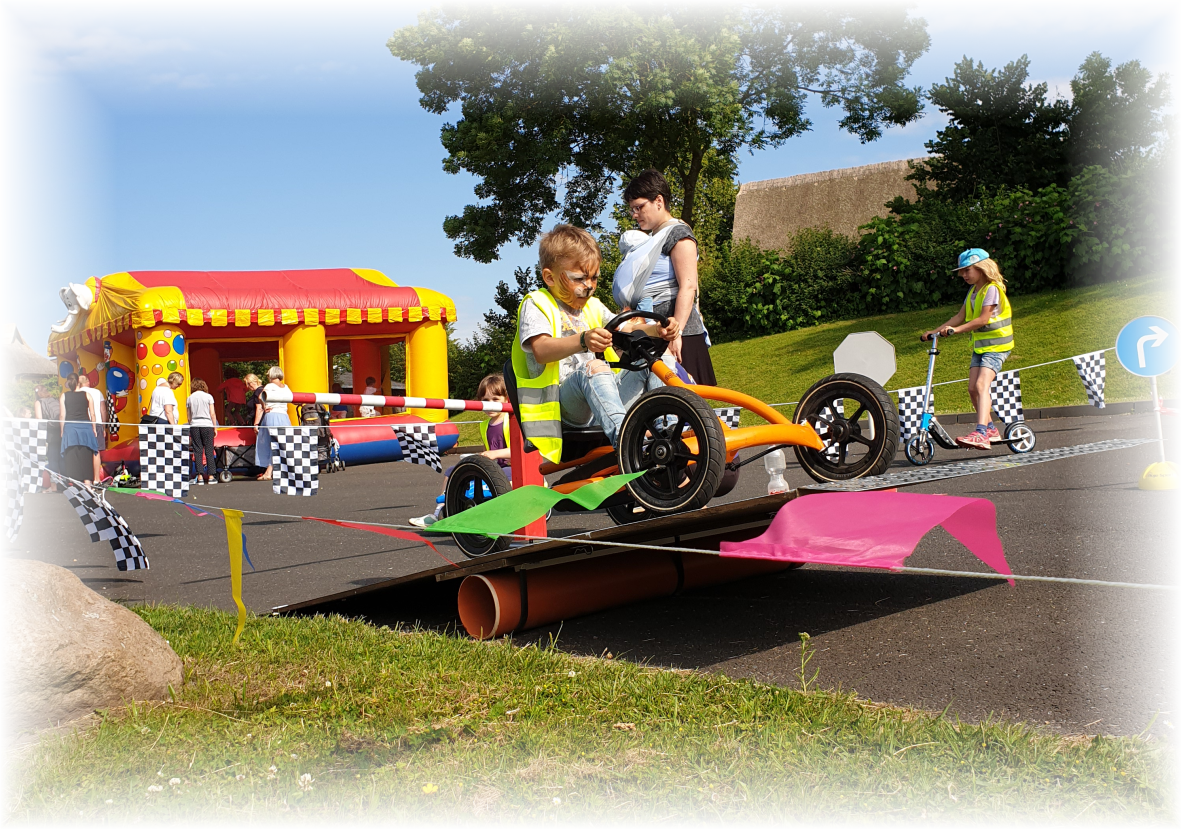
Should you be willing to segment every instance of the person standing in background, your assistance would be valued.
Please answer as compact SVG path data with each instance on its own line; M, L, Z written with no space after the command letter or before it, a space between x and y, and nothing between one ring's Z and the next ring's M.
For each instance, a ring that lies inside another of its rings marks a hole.
M255 447L256 465L265 467L264 472L256 479L261 480L271 480L273 476L273 454L270 440L271 430L277 428L290 428L292 424L288 416L286 403L263 402L257 405L255 425L258 431ZM268 384L263 390L264 394L275 392L286 387L283 381L284 373L278 366L272 366L268 372Z
M228 366L225 370L226 378L215 390L224 394L227 424L238 425L246 425L253 422L252 416L253 412L247 409L247 397L248 389L243 379L238 376L237 370Z
M196 483L200 485L217 483L216 475L217 471L214 445L215 441L217 422L214 398L208 392L208 386L203 380L197 379L192 382L192 392L186 400L191 440L191 452L196 471Z
M96 478L96 470L99 466L98 456L99 448L91 397L79 388L79 375L72 372L66 378L66 390L59 398L59 434L61 438L62 474L90 486Z
M51 472L61 473L61 444L62 436L59 424L61 416L59 400L42 384L35 387L34 417L38 419L52 422L48 430L48 446L47 467ZM55 480L50 476L49 480L48 491L53 492L57 491Z

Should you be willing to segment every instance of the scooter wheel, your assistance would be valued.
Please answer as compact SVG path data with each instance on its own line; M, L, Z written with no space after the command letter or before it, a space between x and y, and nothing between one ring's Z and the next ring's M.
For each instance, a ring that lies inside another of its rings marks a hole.
M228 470L223 470L218 473L218 479L220 483L228 483L232 482L233 478L232 472Z
M1010 451L1016 454L1024 454L1032 450L1036 444L1036 434L1022 421L1016 421L1006 426L1004 434L1004 438Z
M932 460L935 452L934 443L928 435L924 433L913 435L905 446L904 450L907 461L916 466L924 466Z
M627 413L621 425L617 452L620 470L625 473L644 472L643 476L629 482L627 486L637 503L652 515L667 514L696 509L707 505L718 490L725 468L725 443L721 425L715 412L702 397L686 389L671 386L651 390L642 395Z
M496 462L479 455L474 455L463 459L454 468L447 482L444 498L446 516L453 516L510 491L512 486L503 471ZM503 537L491 537L475 534L453 533L452 537L459 548L470 558L480 557L507 549L510 545L510 539Z
M898 448L900 431L896 407L889 395L878 383L863 375L844 373L825 377L812 386L797 405L793 419L795 423L809 422L826 443L824 451L796 445L794 450L801 467L810 477L819 482L839 481L877 475L885 471L893 460Z

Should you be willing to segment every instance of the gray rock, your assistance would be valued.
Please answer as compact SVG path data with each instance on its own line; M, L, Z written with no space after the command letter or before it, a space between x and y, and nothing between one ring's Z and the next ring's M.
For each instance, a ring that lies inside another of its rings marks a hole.
M7 559L8 595L4 605L9 726L19 730L48 728L92 713L97 709L125 705L132 701L168 699L170 685L178 690L183 679L182 662L165 640L133 612L96 594L65 568L36 561Z

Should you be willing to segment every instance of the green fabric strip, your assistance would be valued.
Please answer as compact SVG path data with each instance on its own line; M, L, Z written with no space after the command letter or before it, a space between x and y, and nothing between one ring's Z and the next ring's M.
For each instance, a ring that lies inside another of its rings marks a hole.
M427 527L425 532L478 534L489 536L514 533L546 514L558 502L569 499L588 510L597 509L600 504L632 480L642 476L643 472L616 475L582 487L569 494L562 494L541 486L525 486L478 505L453 516L449 516Z

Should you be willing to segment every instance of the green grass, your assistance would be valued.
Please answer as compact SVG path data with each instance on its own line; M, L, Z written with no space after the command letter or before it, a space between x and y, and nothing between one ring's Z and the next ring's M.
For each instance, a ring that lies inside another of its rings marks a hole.
M889 389L923 385L926 375L929 346L917 340L920 332L932 329L952 316L959 306L846 321L716 346L710 351L720 385L739 390L772 404L798 400L813 383L834 370L832 353L848 333L876 330L896 347L897 372L886 385ZM1016 346L1004 365L1007 371L1113 346L1120 328L1135 317L1147 314L1172 315L1175 290L1166 277L1148 277L1140 279L1012 298ZM1026 408L1087 404L1086 396L1073 364L1068 362L1031 370L1022 374L1023 403ZM940 354L936 361L935 383L966 378L970 356L970 337L963 335L940 341ZM1127 373L1110 352L1107 356L1106 400L1110 402L1149 399L1149 381ZM965 412L971 410L965 383L935 389L937 412ZM1174 373L1159 379L1160 392L1168 398L1176 397L1180 390Z
M218 611L159 606L136 611L165 636L185 661L186 681L171 701L106 712L100 727L76 735L48 737L20 767L9 818L131 820L188 817L227 820L276 816L299 817L640 820L668 818L829 819L837 815L946 818L1167 819L1172 812L1162 748L1140 739L1064 738L1005 721L971 725L941 715L878 705L848 694L796 691L714 675L667 671L613 660L578 658L556 651L419 631L392 630L337 618L251 618L240 647L229 644L234 618Z

